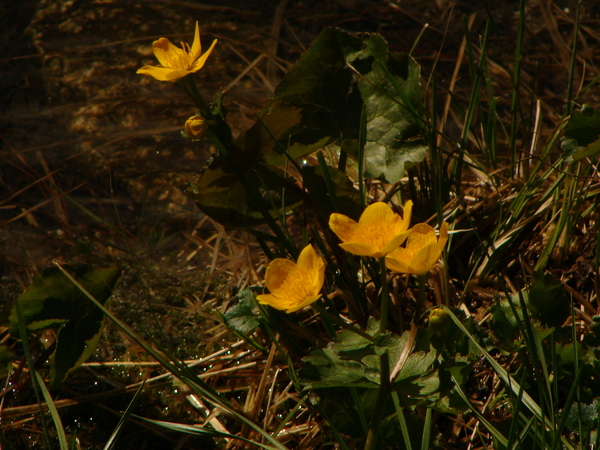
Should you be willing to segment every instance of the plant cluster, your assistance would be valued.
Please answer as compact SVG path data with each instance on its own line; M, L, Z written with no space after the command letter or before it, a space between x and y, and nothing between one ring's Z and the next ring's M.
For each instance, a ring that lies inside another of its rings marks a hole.
M532 128L530 151L517 146L521 103L515 93L510 108L514 120L506 130L507 152L501 156L496 146L500 111L486 64L489 28L478 48L480 57L468 56L474 91L464 115L464 130L458 142L445 134L437 122L435 92L428 97L421 84L420 67L409 53L392 52L379 34L351 34L333 27L324 30L281 82L253 126L234 138L220 95L207 103L192 78L195 72L209 68L216 41L202 54L198 23L192 45L177 46L164 37L152 44L159 66L143 66L137 73L182 86L197 108L183 126L185 139L211 139L217 150L199 178L189 183L188 192L202 211L223 226L242 229L255 238L269 263L264 274L265 285L241 288L234 303L217 317L248 347L261 355L264 369L252 408L246 409L200 377L192 367L145 341L110 310L108 301L120 275L118 268L57 267L47 272L18 299L10 319L10 333L27 347L29 333L58 329L50 365L51 388L55 389L95 351L107 316L161 365L179 384L209 406L201 426L145 419L151 425L183 433L213 437L216 446L252 445L267 448L307 448L334 443L339 448L448 448L465 441L480 448L583 448L600 443L598 431L600 326L596 295L584 297L553 273L567 259L569 241L582 225L597 228L598 185L596 164L600 146L600 113L587 106L568 110L545 144L538 144ZM51 411L61 446L69 447L50 393L26 352L32 381ZM319 425L317 435L307 432L301 441L285 429L303 414ZM477 311L469 301L476 284L491 293ZM144 388L142 384L112 437L114 443ZM5 345L0 355L8 364L13 357ZM464 183L467 171L476 175L477 183ZM470 142L478 143L481 153L466 151ZM481 127L481 136L470 135L474 122ZM518 66L514 74L515 92L519 90ZM489 93L485 103L480 94L482 84ZM277 388L287 393L274 402Z

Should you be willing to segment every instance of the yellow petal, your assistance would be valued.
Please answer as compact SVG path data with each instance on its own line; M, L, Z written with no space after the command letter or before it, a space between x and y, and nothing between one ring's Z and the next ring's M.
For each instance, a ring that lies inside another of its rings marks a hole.
M190 139L196 140L200 139L205 136L208 132L209 128L208 124L205 118L201 116L191 116L185 123L184 128L187 135Z
M305 271L307 276L310 281L310 293L316 295L321 289L324 282L325 264L322 258L318 256L312 245L307 245L302 251L298 259L297 265L300 269Z
M380 257L379 254L378 249L375 245L366 243L349 242L347 243L343 243L339 244L340 247L349 252L355 255L360 256L365 256Z
M188 53L184 50L171 43L169 39L165 38L161 38L153 43L153 50L155 56L163 67L173 69L189 69L188 58Z
M410 263L413 255L404 248L400 248L390 253L386 258L386 267L395 272L402 273L410 273Z
M292 307L292 302L290 302L275 296L272 294L257 295L257 300L259 303L268 305L276 309L281 310L285 310Z
M293 312L298 310L320 298L320 291L324 282L325 263L317 254L312 246L308 245L301 253L298 260L298 264L286 259L278 258L270 263L265 274L265 282L271 294L257 295L257 300L261 303L271 305L277 309Z
M391 270L395 272L422 275L427 274L440 258L448 238L448 224L443 221L440 231L440 238L436 238L435 232L433 228L426 224L418 224L413 227L407 243L406 248L400 248L390 253L386 259L386 266Z
M136 73L139 74L149 75L160 81L173 81L169 77L173 72L173 70L168 68L152 66L145 66L139 69L138 69Z
M405 230L406 229L408 229L412 215L413 202L409 199L405 204L403 210L403 220L406 226Z
M309 296L317 294L312 287L309 273L299 268L296 264L289 260L285 259L276 259L269 264L265 276L265 280L267 287L272 294L280 299L280 304L285 304L289 307L301 303Z
M210 55L214 48L217 42L217 40L215 39L208 50L199 58L193 63L190 69L191 72L195 72L201 69L205 64L207 59Z
M299 304L286 309L285 313L291 313L297 311L314 302L320 298L321 296L319 293L318 295L310 296L306 298L303 302Z
M334 213L330 215L329 225L331 229L339 238L343 242L347 242L352 240L355 231L358 225L358 223L352 219L342 214Z
M397 248L406 238L409 234L408 230L412 208L412 201L407 201L404 210L404 218L395 213L388 205L382 202L376 202L367 207L361 216L358 223L342 214L332 214L329 223L330 227L342 242L341 246L346 250L359 256L369 256L380 258Z
M441 247L444 248L447 242L448 238L448 230L449 226L447 222L443 222L440 229L439 239L438 242Z
M395 213L386 203L380 202L373 203L365 209L359 220L359 225L386 226L390 227L396 233L400 233L407 230L409 225L411 216L413 203L409 199L404 206L404 218Z
M192 61L195 61L201 54L200 28L198 23L196 20L194 38L190 53L190 57L192 58Z
M361 216L358 223L361 225L365 225L386 223L393 219L396 215L392 209L384 202L375 202L367 207Z
M315 267L317 267L320 262L320 258L315 251L312 245L307 245L301 252L298 258L297 265L300 268L307 271L311 271Z
M279 258L272 261L268 267L265 276L265 283L271 292L279 296L279 291L286 290L286 284L288 285L296 279L301 278L301 272L295 263L287 259Z
M388 254L400 246L407 238L411 233L410 229L398 235L387 243L384 247L382 247L380 251L381 255L376 257L381 257Z
M407 248L412 249L420 249L428 245L433 243L437 243L437 239L435 231L430 225L424 223L420 223L415 225L412 229L410 236L408 237Z
M439 259L444 248L439 246L437 242L425 246L416 253L410 263L410 271L408 272L418 275L423 275L427 274Z

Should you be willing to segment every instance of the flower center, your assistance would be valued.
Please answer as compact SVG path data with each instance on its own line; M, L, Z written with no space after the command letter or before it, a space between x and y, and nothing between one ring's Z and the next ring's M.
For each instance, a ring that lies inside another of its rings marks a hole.
M397 227L391 226L388 224L374 224L361 227L358 228L354 240L358 242L362 242L371 244L379 248L383 247L396 236Z
M311 286L308 275L303 271L298 270L291 274L292 276L287 277L281 288L281 294L277 295L281 297L285 296L287 300L295 299L294 300L302 301L308 297L314 295L311 291Z

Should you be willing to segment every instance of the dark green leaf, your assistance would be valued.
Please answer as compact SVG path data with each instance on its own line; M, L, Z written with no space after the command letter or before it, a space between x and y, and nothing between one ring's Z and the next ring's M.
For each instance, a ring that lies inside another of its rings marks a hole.
M235 142L251 160L263 157L269 165L279 165L286 162L273 137L295 160L333 142L355 150L362 107L366 107L367 129L365 154L369 175L395 182L403 176L405 169L412 167L424 158L427 147L420 135L424 106L420 84L420 67L409 55L388 51L387 42L378 34L350 34L338 29L326 28L276 88L273 100L267 104L261 115L261 120ZM267 127L271 133L265 133Z
M255 124L227 147L228 155L217 155L190 192L199 208L224 226L241 228L254 227L265 222L263 211L275 217L283 199L289 207L301 201L302 191L297 182L277 173L273 168L288 162L288 156L295 160L334 142L356 158L361 114L364 106L366 114L366 143L365 154L367 174L393 183L403 177L405 170L423 160L427 147L421 135L424 112L424 104L419 83L420 71L418 64L406 54L389 52L386 41L378 34L363 34L353 35L338 29L328 28L323 31L276 88L273 99L267 103ZM340 180L336 187L340 195L340 210L356 197L344 186L348 182ZM240 181L240 172L246 178L246 182ZM284 189L287 197L279 200Z
M573 403L569 411L569 415L566 424L567 428L573 431L578 432L581 426L584 430L598 428L598 423L600 411L600 402L597 400L591 404Z
M570 315L571 309L563 284L551 274L543 274L538 272L534 272L533 277L533 282L529 290L528 302L532 308L532 316L538 319L544 325L551 327L560 327Z
M102 312L96 309L96 311L90 310L89 314L85 317L81 317L77 320L72 320L61 327L58 333L56 349L50 360L51 364L50 378L54 389L58 388L69 373L77 368L82 364L92 355L96 348L102 334L105 322L105 318Z
M253 168L242 167L250 188L256 192L258 197L250 194L238 177L228 169L223 157L217 157L210 166L206 168L197 184L189 185L187 192L203 212L221 224L231 228L250 228L266 223L262 211L265 210L274 218L281 214L282 199L286 203L286 207L291 208L299 203L298 197L294 195L296 185L284 176L277 168L258 165ZM285 198L281 196L284 186L290 187L285 192Z
M385 352L389 356L390 366L394 367L408 339L409 332L405 332L402 336L387 333L379 335L372 341L345 328L337 334L335 342L330 343L326 348L314 350L309 356L304 358L306 363L304 373L308 388L313 389L347 386L367 388L378 388L381 379L380 368L380 358ZM440 381L436 363L438 352L423 342L418 342L416 348L424 347L428 350L412 352L408 357L394 384L394 389L410 397L412 401L426 400L435 392L439 391ZM378 322L371 318L367 330L370 335L377 336Z
M259 315L254 313L255 306L254 295L253 291L249 288L246 288L241 291L238 294L239 303L230 308L225 312L224 317L227 326L243 334L252 333L260 324Z
M56 267L45 271L17 300L21 309L24 326L31 331L36 331L51 327L59 327L56 350L51 359L51 381L54 388L60 385L69 372L80 366L94 351L102 332L104 323L104 315L86 296L80 289L76 286ZM115 267L96 269L81 265L74 268L66 268L82 286L95 298L103 304L109 299L120 275L120 270ZM15 333L18 327L16 309L14 308L9 319L11 333Z
M331 181L336 204L338 209L336 210L329 195L323 195L324 192L328 192L327 186L324 175L324 170L319 166L309 166L303 168L303 176L304 184L309 193L313 208L317 213L327 223L332 212L336 212L344 214L350 217L358 217L361 212L358 192L355 188L352 182L345 173L331 167L327 167L328 176Z
M11 368L11 366L14 356L13 352L9 350L9 349L6 345L0 344L0 379L5 378L8 374Z
M593 156L600 151L600 113L587 105L584 105L580 111L574 111L569 118L561 144L565 152L565 159L571 162L575 162L587 157Z
M352 88L354 84L354 77L345 60L346 55L362 46L360 38L337 29L327 28L314 40L309 49L289 72L275 90L274 101L288 105L301 110L302 122L289 130L290 154L294 158L299 158L314 151L332 141L340 138L349 139L358 139L358 127L362 102L358 91ZM287 142L282 143L287 149Z
M424 106L420 84L420 67L409 55L388 51L388 43L379 34L369 34L363 40L363 48L347 56L347 62L358 70L362 75L358 80L358 86L365 106L367 126L365 154L368 174L374 177L383 179L391 183L399 181L407 170L423 160L428 147L420 135L422 119L424 115Z

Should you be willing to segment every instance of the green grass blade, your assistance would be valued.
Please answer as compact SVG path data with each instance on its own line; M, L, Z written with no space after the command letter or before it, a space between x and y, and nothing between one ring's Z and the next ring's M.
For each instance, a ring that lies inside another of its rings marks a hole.
M459 384L456 379L452 377L454 384L455 384L454 389L462 399L471 409L473 413L478 419L502 446L506 447L508 444L508 440L503 436L501 432L494 427L476 407L472 407L470 402L467 396L461 388Z
M548 365L539 335L535 331L533 327L533 323L528 311L528 307L523 296L522 292L519 292L519 298L523 319L522 323L516 322L519 327L523 326L524 330L523 336L536 373L543 374L543 377L537 376L536 378L538 385L539 396L542 403L548 402L549 406L547 409L550 413L554 413L554 407L552 401L552 395L551 382L548 370ZM506 296L515 317L518 317L518 312L512 303L510 296ZM554 423L554 416L549 419Z
M145 385L146 381L145 379L136 392L134 396L119 421L113 432L104 447L104 450L111 450L114 446L118 438L122 432L126 423L131 416L133 412L133 410L137 403L137 401Z
M365 175L365 156L366 134L366 116L365 107L363 106L361 110L359 129L358 140L357 158L358 162L358 180L359 190L360 206L362 211L366 206L366 198Z
M566 424L569 417L569 413L573 404L573 400L576 394L579 387L579 380L583 374L583 370L584 366L582 364L577 372L577 375L574 380L566 400L565 401L565 406L560 414L560 418L554 434L554 441L552 447L553 449L558 448L558 444L560 443L562 436L562 431Z
M51 448L50 443L50 437L43 406L40 395L40 387L37 382L37 378L32 374L35 374L34 362L30 351L28 338L27 337L27 333L23 321L21 307L18 301L15 304L18 321L18 327L27 364L31 376L31 380L37 402L40 408L40 413L43 431L44 443L48 449Z
M55 426L57 433L61 450L69 450L69 446L63 425L59 414L55 404L54 403L52 397L45 384L43 379L36 370L34 374L38 385L43 395L49 410Z
M456 325L481 353L496 372L502 381L513 391L515 395L518 395L522 388L514 379L479 343L464 326L458 317L446 306L442 305L441 307L451 318ZM540 407L527 392L523 391L522 395L524 404L540 421L543 415Z
M268 446L264 444L228 433L186 424L164 421L150 419L136 415L132 416L136 418L157 426L165 428L171 431L183 432L183 433L225 438L239 440L267 450L272 450L279 447Z
M520 444L521 435L517 435L519 420L513 420L510 427L508 437L508 448L513 448L512 441L516 441L516 445ZM521 417L521 408L522 404L523 404L521 400L523 391L521 391L515 400L511 390L510 392L511 404L513 411L513 417ZM526 376L526 372L523 372L521 380L521 385Z
M533 415L528 421L525 416L519 415L520 418L526 421L525 425L519 434L518 438L515 444L509 447L513 449L518 449L522 448L524 440L530 432L530 431L535 422L536 424L536 419ZM517 422L516 418L513 422Z
M565 114L570 115L573 105L572 98L573 100L573 86L575 74L575 68L578 55L577 54L577 45L579 38L580 12L581 2L576 2L575 25L573 32L572 42L571 57L568 80L567 89L566 109Z
M427 408L423 430L421 445L421 450L428 450L430 447L430 441L432 421L432 408Z
M392 391L392 397L399 423L405 446L407 450L412 450L412 446L410 438L410 435L404 414L404 411L400 404L397 391Z
M281 421L280 423L273 433L273 436L276 437L279 433L293 417L301 406L306 406L306 402L308 395L303 396L296 404Z
M247 425L252 429L260 434L276 448L282 450L286 450L286 447L276 440L268 433L236 410L212 388L201 380L184 365L173 359L169 360L163 353L156 350L149 344L137 335L130 327L115 316L98 301L76 280L55 261L55 264L83 294L99 308L120 328L132 339L161 364L167 370L184 383L200 396L218 405L237 419Z
M477 341L464 326L458 317L447 307L443 305L442 307L457 326L463 333L481 353L496 372L501 379L516 396L521 396L523 405L534 415L544 429L554 430L555 426L544 414L541 408L535 401L522 387ZM561 441L565 448L572 448L565 436L561 436Z
M355 387L352 386L349 388L352 396L355 408L358 414L361 425L363 429L364 434L367 435L368 431L368 422L366 417L364 413L364 406L356 391Z
M514 66L514 70L512 78L511 120L510 134L509 141L509 146L511 154L511 158L512 168L511 172L514 176L516 164L518 157L516 148L518 119L520 108L519 100L520 98L521 66L522 61L523 39L526 18L525 11L525 0L520 0L519 5L519 19L517 27L517 34L515 47Z

